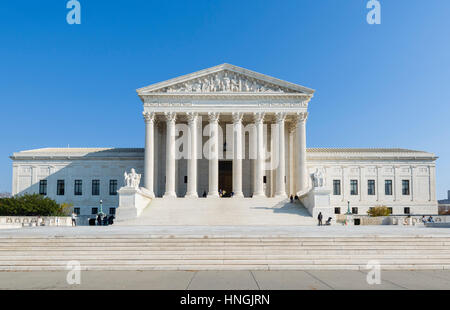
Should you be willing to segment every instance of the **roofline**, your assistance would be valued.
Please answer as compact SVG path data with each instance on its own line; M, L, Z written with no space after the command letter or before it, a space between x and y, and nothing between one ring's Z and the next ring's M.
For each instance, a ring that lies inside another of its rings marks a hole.
M364 160L386 160L390 159L395 160L421 160L434 161L439 158L432 153L403 149L386 149L368 148L364 149L360 148L307 148L308 156L310 160L326 160L337 159L342 160L349 159L353 160L357 159ZM108 159L113 158L134 159L143 157L141 156L130 156L129 153L144 154L144 148L44 148L28 150L14 153L8 157L13 160L58 159L63 159L67 160L80 158L91 159ZM98 154L98 156L88 156L100 152L107 152L114 151L117 156L108 154L109 156ZM50 151L53 149L60 151L68 150L69 151L74 151L74 154L61 152L61 154ZM86 152L86 154L76 154L77 149L80 152ZM352 152L352 150L357 151L359 152Z
M148 94L142 92L147 92L155 90L166 87L171 85L180 83L186 80L198 78L203 76L223 70L227 70L242 74L274 84L302 92L312 96L315 92L315 90L310 88L299 85L250 70L240 67L226 63L223 64L212 67L191 73L160 82L144 87L140 88L136 90L139 96Z

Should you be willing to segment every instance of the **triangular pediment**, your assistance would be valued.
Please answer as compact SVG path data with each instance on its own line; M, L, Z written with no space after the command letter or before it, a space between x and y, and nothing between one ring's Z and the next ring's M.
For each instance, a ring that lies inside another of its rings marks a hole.
M229 93L278 93L305 94L312 95L314 90L298 85L284 81L239 67L227 64L223 64L218 66L203 70L166 81L148 86L137 90L139 95L149 95L157 93Z

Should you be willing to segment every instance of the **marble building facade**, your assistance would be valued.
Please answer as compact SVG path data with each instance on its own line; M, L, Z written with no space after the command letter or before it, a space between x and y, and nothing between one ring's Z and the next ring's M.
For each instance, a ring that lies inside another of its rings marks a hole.
M148 197L156 199L183 198L187 199L218 198L220 189L233 196L230 200L238 198L258 198L271 197L283 199L296 194L314 217L319 210L331 215L345 213L349 202L354 213L364 214L374 205L386 205L392 209L393 214L437 214L437 204L435 193L435 154L402 149L360 149L306 148L306 127L308 119L308 106L314 95L314 90L228 64L218 66L138 89L137 93L143 104L143 120L145 124L145 149L87 149L83 148L67 149L46 148L15 153L11 156L13 163L13 195L40 192L60 202L72 202L80 214L90 214L96 211L99 199L103 200L104 210L113 213L119 205L118 190L124 185L123 174L133 168L142 175L141 185ZM323 174L323 184L315 187L314 178L317 173ZM312 202L318 195L327 203L318 205ZM64 194L60 191L64 182Z

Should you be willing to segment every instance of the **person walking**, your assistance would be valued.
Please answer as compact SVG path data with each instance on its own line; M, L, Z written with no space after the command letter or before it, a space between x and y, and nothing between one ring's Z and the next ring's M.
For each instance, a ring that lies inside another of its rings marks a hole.
M321 212L319 212L318 217L318 226L322 226L322 219L323 217Z
M74 212L73 211L71 216L72 220L72 225L73 227L78 225L76 223L77 214Z

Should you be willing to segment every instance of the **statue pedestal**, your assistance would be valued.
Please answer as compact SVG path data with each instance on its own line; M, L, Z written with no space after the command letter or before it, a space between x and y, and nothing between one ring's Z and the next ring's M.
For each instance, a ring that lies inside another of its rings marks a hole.
M119 195L119 206L116 212L116 221L120 222L121 221L132 219L139 217L144 209L148 206L151 201L152 197L144 190L138 188L132 187L123 187L118 191Z
M334 211L331 206L330 199L331 191L325 188L318 188L314 188L306 195L301 198L301 201L305 207L306 207L313 218L317 218L320 211L323 216L324 223L329 217L334 217Z

